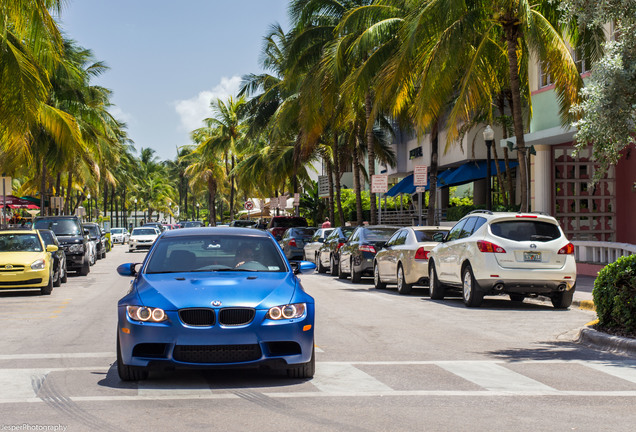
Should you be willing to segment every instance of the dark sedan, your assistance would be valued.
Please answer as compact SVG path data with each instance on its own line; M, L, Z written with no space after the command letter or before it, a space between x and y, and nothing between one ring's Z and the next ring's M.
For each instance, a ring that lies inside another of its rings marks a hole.
M288 260L302 260L304 257L304 245L309 242L318 228L306 227L296 227L287 229L283 235L280 244Z
M332 275L336 276L338 275L339 253L339 249L347 240L350 235L354 231L355 227L344 226L346 227L337 227L332 232L325 240L318 252L316 265L319 273L325 273L329 268Z
M53 245L57 246L58 250L51 253L53 260L53 287L59 287L63 283L67 283L67 278L66 255L63 248L60 244L54 232L47 229L39 229L38 231L46 246Z
M400 227L379 225L377 226L364 226L356 228L347 241L340 249L339 272L339 278L344 279L350 274L352 283L359 283L362 276L373 276L373 266L375 255L385 244L389 239Z

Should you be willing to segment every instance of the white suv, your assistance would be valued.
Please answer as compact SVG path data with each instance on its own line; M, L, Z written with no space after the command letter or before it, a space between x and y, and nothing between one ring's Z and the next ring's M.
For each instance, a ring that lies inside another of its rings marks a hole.
M459 221L439 244L432 249L429 260L429 275L430 295L431 299L444 299L446 287L462 288L464 303L471 308L479 306L485 295L507 293L513 301L521 301L528 296L544 295L551 297L553 307L566 309L571 305L576 281L576 265L573 246L564 235L556 219L547 215L532 213L509 213L478 210L472 212Z

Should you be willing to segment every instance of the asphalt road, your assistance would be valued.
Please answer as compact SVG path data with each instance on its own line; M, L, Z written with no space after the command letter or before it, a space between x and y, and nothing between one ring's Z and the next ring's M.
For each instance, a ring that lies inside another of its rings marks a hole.
M87 277L73 276L50 296L27 292L0 292L0 430L130 431L135 430L172 431L487 431L496 430L537 431L573 430L580 431L631 431L636 421L636 359L601 352L573 343L577 330L596 317L593 312L576 309L561 312L545 302L531 299L519 305L502 298L487 298L479 309L466 309L459 298L431 302L427 289L417 288L408 296L399 296L394 289L375 290L368 278L361 285L318 274L302 276L303 285L317 300L316 344L317 348L317 371L313 380L292 380L275 371L184 371L153 373L146 382L122 383L117 377L115 356L116 302L127 291L129 279L118 276L114 270L120 263L143 260L144 253L129 254L126 247L116 246L105 260L99 260Z

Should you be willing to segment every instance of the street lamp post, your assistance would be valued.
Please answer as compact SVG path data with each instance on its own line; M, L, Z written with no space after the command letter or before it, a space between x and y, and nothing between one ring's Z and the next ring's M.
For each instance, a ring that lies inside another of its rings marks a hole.
M197 215L196 219L198 222L199 218L199 210L200 204L198 203L196 204L197 210Z
M138 226L137 225L137 203L138 201L135 197L134 201L135 205L135 210L134 223L134 227Z
M91 204L91 194L89 193L87 194L88 204L88 221L90 222L92 221Z
M493 143L494 137L494 130L488 124L483 133L484 140L486 144L487 152L487 183L486 206L488 210L492 210L491 195L491 147Z

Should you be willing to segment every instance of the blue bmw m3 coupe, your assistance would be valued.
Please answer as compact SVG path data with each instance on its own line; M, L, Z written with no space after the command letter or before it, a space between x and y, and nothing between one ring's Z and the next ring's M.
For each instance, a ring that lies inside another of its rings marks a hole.
M315 369L314 332L314 299L304 291L297 274L314 271L315 264L305 261L289 262L272 236L268 232L244 228L196 228L166 231L157 239L142 263L123 264L117 268L120 275L132 277L130 291L118 302L117 356L118 374L123 381L146 379L150 368L164 366L218 368L267 366L286 369L288 376L295 378L312 378Z

